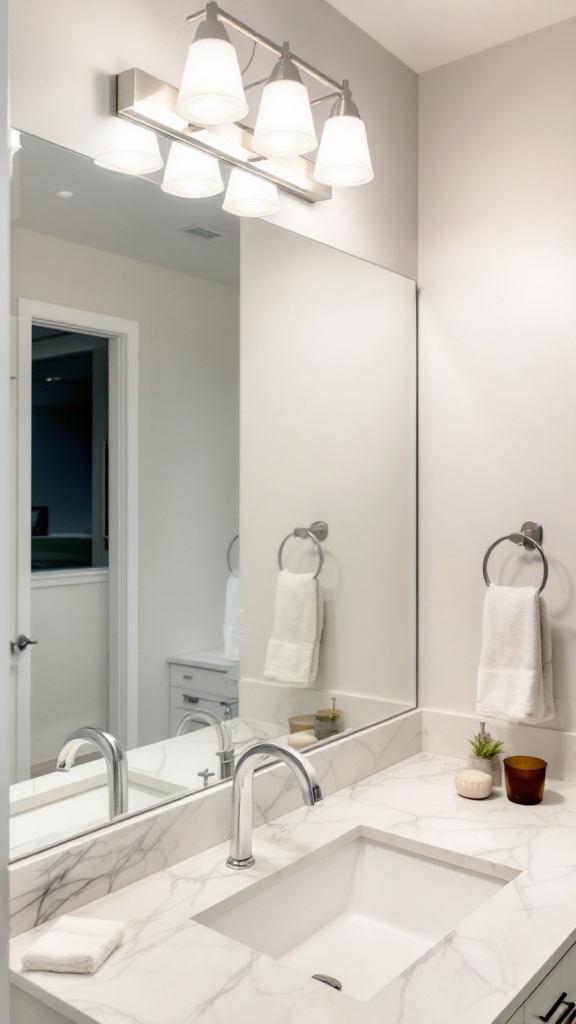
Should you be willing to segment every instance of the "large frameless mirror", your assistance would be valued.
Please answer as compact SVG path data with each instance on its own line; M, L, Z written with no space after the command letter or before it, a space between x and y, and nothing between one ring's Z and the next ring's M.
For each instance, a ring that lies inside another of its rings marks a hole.
M13 612L11 846L14 859L110 821L109 795L101 742L83 743L69 771L57 771L57 757L66 738L82 726L113 733L127 753L127 813L215 784L230 774L234 757L254 741L272 736L305 746L401 713L415 705L415 285L402 277L261 221L241 224L214 199L184 200L161 192L158 176L134 178L98 168L86 157L25 135L13 174L12 303L16 369L13 395L15 512ZM275 669L268 642L274 639L279 547L286 537L283 565L291 575L316 573L319 545L323 564L315 587L324 616L316 674L290 681ZM322 541L305 532L316 519L328 523Z

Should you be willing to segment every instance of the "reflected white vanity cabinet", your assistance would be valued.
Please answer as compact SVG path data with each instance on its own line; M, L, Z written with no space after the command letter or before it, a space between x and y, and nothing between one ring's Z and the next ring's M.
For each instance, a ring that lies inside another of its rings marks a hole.
M229 708L229 717L238 717L238 683L239 663L225 659L220 649L209 649L169 657L170 725L170 736L175 737L179 723L186 712L201 710L210 711L220 719L224 718ZM190 726L189 731L204 728L201 724Z

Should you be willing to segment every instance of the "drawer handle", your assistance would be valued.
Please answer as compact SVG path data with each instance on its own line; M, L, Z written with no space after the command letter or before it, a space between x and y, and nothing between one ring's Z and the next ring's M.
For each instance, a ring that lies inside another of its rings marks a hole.
M194 676L190 674L188 675L184 674L183 677L184 680L193 680Z
M200 698L198 697L191 696L187 694L182 694L183 703L188 704L197 704L200 702Z
M550 1022L554 1014L559 1010L561 1006L566 1006L566 1010L553 1024L572 1024L576 1018L576 1003L566 1000L567 993L563 992L548 1012L546 1016L539 1016L538 1019L546 1023Z

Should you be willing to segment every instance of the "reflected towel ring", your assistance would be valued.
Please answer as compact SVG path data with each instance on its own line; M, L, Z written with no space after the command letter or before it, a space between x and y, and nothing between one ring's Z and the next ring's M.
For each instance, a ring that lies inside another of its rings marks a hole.
M491 581L488 575L487 568L489 558L494 548L502 542L508 540L520 545L527 543L538 550L542 558L543 566L543 579L537 593L541 594L546 584L548 577L548 562L542 547L533 536L527 536L522 532L504 536L496 540L488 549L484 557L482 569L485 582L487 586L491 586Z
M233 546L237 540L239 542L239 534L236 534L232 539L227 549L226 558L228 568L232 576L238 577L238 572L234 572L231 562L230 556Z
M308 538L312 540L316 547L319 559L318 568L313 578L317 579L320 573L324 563L324 557L321 545L318 539L310 529L302 528L297 528L285 537L280 546L278 554L278 564L281 571L285 570L282 563L282 555L284 547L288 540L293 537Z

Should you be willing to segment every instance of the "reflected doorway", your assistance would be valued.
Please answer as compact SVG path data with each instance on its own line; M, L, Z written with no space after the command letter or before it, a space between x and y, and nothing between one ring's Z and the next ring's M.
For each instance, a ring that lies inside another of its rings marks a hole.
M32 325L31 427L31 630L38 642L31 654L31 776L54 770L54 751L70 731L88 723L109 730L108 622L109 618L108 577L109 526L108 503L108 338L67 331L47 325Z
M124 748L137 745L138 724L138 323L131 320L20 298L14 334L12 374L13 490L15 496L13 552L14 598L11 611L11 651L10 712L12 724L11 782L22 781L49 765L51 771L59 748L68 733L79 725L95 725L113 732ZM76 385L87 400L72 395L72 380L66 385L65 376L77 378ZM63 500L64 491L75 506L73 516ZM16 643L23 637L33 641L32 645Z

